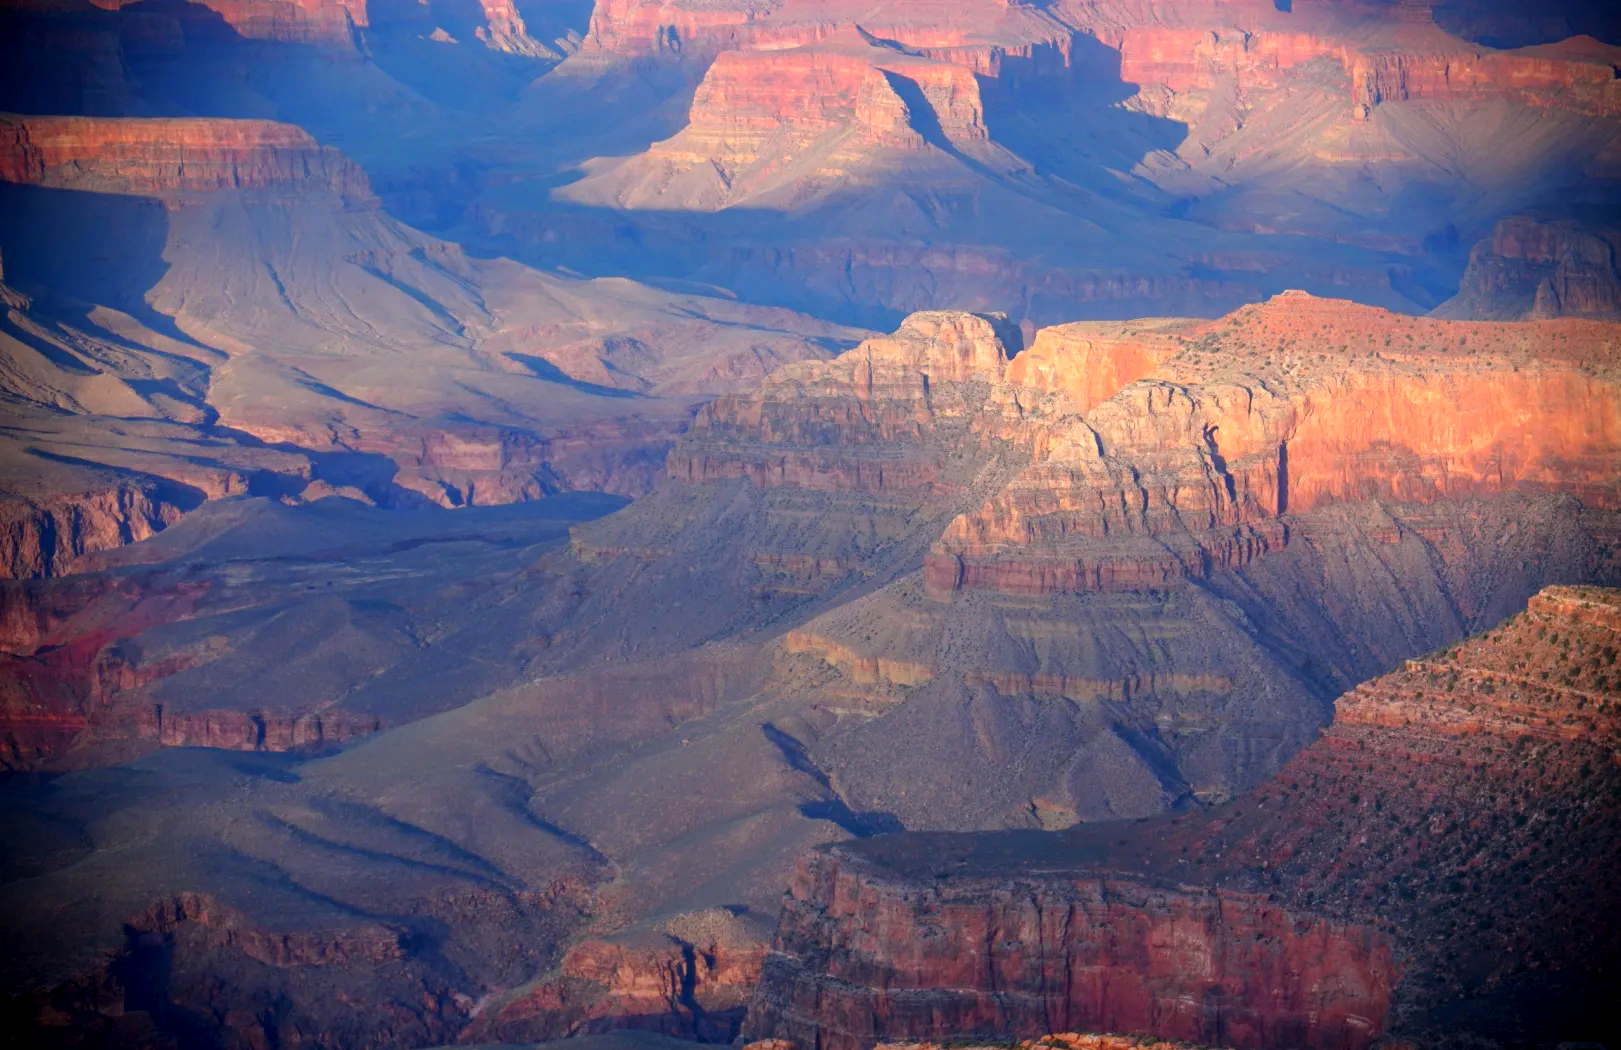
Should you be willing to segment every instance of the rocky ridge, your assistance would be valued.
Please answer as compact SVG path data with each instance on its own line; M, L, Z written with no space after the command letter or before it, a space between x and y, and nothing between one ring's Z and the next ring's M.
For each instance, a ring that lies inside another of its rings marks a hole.
M1613 47L1585 38L1521 49L1490 49L1448 35L1416 7L1411 18L1384 7L1320 4L1286 12L1269 3L1130 6L1109 3L941 5L914 2L863 6L629 3L599 4L586 45L592 61L695 61L707 70L683 131L630 158L587 162L585 178L557 195L570 205L706 213L747 205L785 214L776 254L736 245L727 260L671 242L665 249L712 280L781 295L769 271L830 296L909 310L945 304L983 308L1021 299L1044 321L1046 300L1071 302L1061 318L1186 311L1182 303L1207 300L1209 312L1232 307L1227 286L1281 271L1274 234L1299 234L1320 240L1308 274L1294 266L1290 280L1319 292L1357 286L1357 299L1404 308L1457 278L1428 272L1459 233L1495 222L1502 210L1410 215L1357 174L1372 166L1388 181L1446 182L1460 163L1507 202L1564 200L1572 170L1600 179L1612 168L1621 92ZM845 227L841 212L848 194L917 183L921 164L930 168L922 216L903 204L888 214L895 231L873 231L869 212ZM1110 214L1126 173L1180 203L1172 214L1200 225L1150 230L1164 216ZM1022 244L966 220L964 214L1024 209L1032 199L1050 209L1000 226L1021 231ZM521 243L543 236L493 200L479 217ZM955 271L969 266L1007 285L978 300ZM906 249L919 221L952 248L920 256ZM1168 268L1143 247L1161 241L1187 246L1185 264ZM793 217L822 212L820 242L800 244ZM681 239L691 225L649 216L646 236ZM1050 131L1077 120L1096 138L1084 150ZM1035 233L1054 221L1072 228L1069 253ZM1400 269L1375 277L1354 247L1386 255ZM1130 311L1102 304L1142 298L1180 304ZM1542 143L1492 131L1505 118ZM1104 274L1086 261L1113 254L1120 268ZM817 102L800 103L806 78L818 78ZM1285 214L1268 202L1299 194L1305 199ZM827 271L876 271L840 285ZM1072 247L1095 238L1112 247L1082 254ZM1189 285L1187 263L1208 277ZM1569 156L1558 170L1537 158ZM920 267L931 279L914 288Z
M225 190L272 191L281 195L332 194L352 204L375 203L363 171L339 151L323 146L301 128L275 122L208 118L101 119L81 117L31 117L0 114L0 182L84 191L160 197Z

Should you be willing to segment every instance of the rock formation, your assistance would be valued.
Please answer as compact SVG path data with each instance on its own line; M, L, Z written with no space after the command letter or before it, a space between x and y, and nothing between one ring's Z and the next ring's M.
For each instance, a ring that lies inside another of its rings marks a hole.
M1493 224L1507 208L1550 205L1565 198L1571 178L1613 179L1621 85L1613 47L1588 38L1502 50L1448 35L1422 9L1313 3L1286 12L1270 2L1133 6L1115 3L999 4L676 4L630 0L596 5L579 69L680 69L702 78L681 130L633 153L605 151L547 200L508 189L485 195L472 209L483 235L526 256L581 269L696 276L765 300L811 309L1013 309L1040 322L1167 313L1216 314L1289 285L1417 313L1448 298L1465 263L1456 238ZM1449 184L1492 185L1491 203L1412 207L1391 187Z
M852 6L795 0L764 8L744 2L708 4L701 7L651 0L607 0L594 8L586 48L617 55L698 52L732 49L769 50L818 41L853 23L872 37L951 61L979 73L996 76L1007 59L1035 60L1039 55L1061 66L1067 59L1072 29L1032 4L981 0L963 4L900 2Z
M555 974L538 983L515 990L487 1006L468 1029L468 1039L498 1038L504 1042L571 1037L627 1028L656 1031L702 1042L725 1042L735 1038L759 974L766 946L738 928L737 920L720 909L680 916L655 930L642 930L602 939L584 939L573 946L563 958Z
M876 1041L1125 1027L1240 1047L1350 1047L1486 1033L1613 1041L1582 1009L1617 998L1603 922L1614 855L1613 598L1594 592L1544 586L1621 583L1621 419L1606 217L1621 162L1615 47L1544 30L1565 8L1506 13L1504 0L1381 3L1250 0L700 0L106 3L24 0L0 14L0 399L0 818L0 971L9 1029L49 1046L404 1047L616 1033L732 1040L762 973L750 1032L857 1050ZM1020 1050L1135 1050L1139 1043L1074 1036ZM1446 315L1471 242L1497 226Z
M1171 92L1209 91L1228 76L1250 91L1280 91L1294 77L1323 59L1335 65L1352 113L1365 121L1377 105L1398 100L1475 101L1510 99L1521 105L1558 109L1591 116L1615 116L1621 109L1621 83L1613 70L1614 49L1586 40L1503 52L1471 48L1434 30L1399 25L1378 27L1371 42L1346 36L1342 27L1319 24L1324 35L1270 29L1254 32L1228 26L1210 28L1130 27L1123 32L1120 42L1122 80Z
M138 119L110 120L75 117L4 117L0 117L0 182L91 192L160 197L224 190L272 191L281 196L332 194L354 205L373 200L364 172L338 150L321 146L301 128L265 121L206 119Z
M1614 353L1601 329L1543 330L1457 325L1438 340L1439 328L1348 304L1287 295L1234 314L1226 324L1190 327L1180 334L1189 353L1087 412L1071 430L1044 433L1045 454L987 506L952 523L930 554L925 572L931 587L942 590L981 587L1017 594L1051 590L1142 589L1236 565L1287 542L1280 514L1372 498L1417 504L1496 491L1572 491L1591 506L1614 507L1621 498L1611 466L1621 455L1621 403L1609 374ZM1586 349L1531 360L1542 341ZM1547 412L1529 427L1504 412ZM1140 364L1129 347L1126 367Z
M1611 224L1571 218L1542 218L1527 215L1506 218L1473 249L1458 295L1436 309L1435 316L1499 320L1571 316L1614 320L1621 316L1621 272L1616 261L1621 237Z
M1021 1035L1041 1028L1138 1032L1169 1039L1250 1047L1365 1047L1383 1031L1396 971L1388 938L1371 929L1334 923L1279 908L1260 895L1192 891L1135 884L1125 878L1073 876L1060 881L980 880L959 873L939 889L923 889L836 853L810 857L796 873L746 1030L748 1037L773 1036L838 1048L868 1047L879 1039L958 1038L992 1033Z
M246 39L285 43L324 45L345 49L352 48L355 30L368 25L367 0L209 0L204 7L218 17L235 33ZM99 6L116 10L130 5L131 0L112 0Z
M1289 294L1225 319L1073 323L1031 333L996 315L928 311L829 360L799 361L707 404L675 445L653 490L625 508L564 493L518 507L404 516L348 501L209 500L145 543L80 557L80 572L5 590L7 763L68 774L31 801L5 861L41 874L3 884L10 943L37 946L7 972L79 975L23 981L17 1010L72 1037L112 1023L81 982L135 994L161 1033L181 1009L221 1037L248 1029L279 1041L529 1039L634 1029L729 1038L759 960L768 1016L830 1042L938 1034L941 1017L989 1030L1013 1017L1030 1035L1084 1025L1147 1026L1233 1045L1364 1045L1443 999L1407 990L1412 941L1363 911L1328 907L1356 895L1338 883L1298 899L1250 876L1204 882L1180 871L1068 866L1060 883L965 866L976 887L1027 878L1031 893L947 902L985 937L999 992L980 987L953 939L896 939L884 949L955 965L951 1003L889 961L826 952L807 965L764 954L783 885L806 850L890 831L985 831L1022 841L1101 842L1223 812L1313 744L1336 694L1505 618L1548 582L1621 581L1612 484L1615 326L1590 321L1448 322ZM377 962L266 967L242 945L365 943L378 923L400 928L401 957ZM191 921L128 940L127 919L187 892L207 894L223 925L257 932L238 943ZM1448 384L1471 391L1493 410L1421 427L1401 398ZM902 870L869 899L897 928L932 898ZM1089 967L1063 1010L1028 929ZM844 844L825 861L864 887L892 878L874 847ZM119 800L128 769L170 802L140 819ZM39 931L36 902L93 893L99 902ZM1070 940L1051 923L1072 911L1108 924L1113 941ZM1032 505L1041 510L978 554L959 544ZM1051 570L1060 560L1110 566L1108 589ZM167 988L128 985L157 950L171 960ZM1328 839L1310 839L1290 863L1336 872ZM827 958L859 962L829 994L815 971ZM232 1012L269 994L288 1005L275 1019ZM827 931L807 874L807 946ZM1511 396L1568 408L1565 430ZM1482 474L1480 444L1503 449L1503 469ZM378 1010L331 1006L367 986ZM1236 990L1265 985L1280 997L1245 1006ZM1358 450L1342 473L1321 469L1340 446ZM1113 458L1102 468L1081 455L1086 435ZM961 578L938 579L943 554L964 558ZM1289 813L1288 834L1332 834ZM1136 908L1175 922L1170 940ZM1273 440L1291 442L1286 473Z
M246 493L297 499L342 491L388 505L509 503L564 489L642 492L698 395L758 377L779 363L824 355L860 333L794 315L662 292L620 281L590 282L545 276L500 259L480 263L383 215L359 167L297 128L263 121L14 117L0 123L0 188L9 204L5 236L11 285L0 340L6 390L20 402L3 472L9 492L3 570L10 577L61 573L75 555L144 538L202 500ZM84 253L105 254L111 236L122 249L86 268Z
M928 146L977 149L988 139L978 81L968 67L885 46L862 29L842 28L810 44L784 49L723 51L709 67L695 95L686 129L628 162L594 164L592 176L566 191L570 199L591 202L609 198L629 208L671 207L716 210L748 202L757 207L784 204L799 207L854 178L868 177L892 164L892 155L923 152Z
M1621 598L1614 590L1550 587L1499 629L1359 687L1338 701L1334 725L1268 784L1231 804L1193 815L1047 835L901 836L842 846L807 857L796 874L744 1036L786 1038L800 1045L864 1047L877 1041L1037 1034L1051 1029L1116 1030L1248 1047L1366 1046L1385 1035L1431 1038L1445 1031L1597 1039L1614 1029L1603 1008L1620 944L1608 923L1580 919L1613 908L1612 891L1591 881L1616 855L1613 746L1621 729L1621 673L1615 670Z
M114 482L108 488L76 493L53 494L44 498L23 496L0 508L0 578L16 579L59 575L81 555L142 541L178 519L184 508L165 501L159 494L137 484Z

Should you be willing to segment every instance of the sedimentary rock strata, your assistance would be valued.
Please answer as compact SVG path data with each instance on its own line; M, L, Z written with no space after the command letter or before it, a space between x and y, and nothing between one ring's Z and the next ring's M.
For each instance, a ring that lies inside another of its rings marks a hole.
M115 481L104 489L13 500L0 509L0 579L16 579L57 575L65 571L79 556L144 540L180 518L183 508L167 501L150 486Z
M1501 209L1411 210L1389 187L1465 178L1498 186L1513 200L1555 202L1570 171L1613 175L1621 91L1614 48L1590 39L1498 50L1448 35L1423 10L1316 4L1284 11L1269 3L1138 6L1109 3L945 5L901 2L869 6L628 3L598 4L586 48L593 61L709 62L683 130L633 157L591 160L582 179L557 194L571 204L637 210L638 241L657 242L660 252L627 254L622 264L693 273L785 302L879 303L899 311L946 305L995 310L1018 300L1038 320L1220 310L1261 295L1253 274L1288 272L1288 283L1417 312L1444 299L1461 266L1448 246L1499 219ZM538 223L493 199L478 212L490 229L576 267L591 260L558 244L562 230L590 218L575 209ZM1186 225L1143 214L1110 214L1125 172L1175 199ZM743 207L765 210L776 230L676 219L670 212L710 214ZM1315 238L1309 271L1278 233ZM890 193L882 214L849 203ZM1530 138L1483 114L1507 111ZM1086 148L1055 129L1085 127ZM934 251L913 247L922 228ZM816 215L813 233L794 219ZM712 250L720 230L730 251Z
M744 1034L837 1046L866 1046L875 1041L1039 1032L1055 1027L1120 1030L1254 1047L1367 1045L1384 1035L1469 1031L1595 1037L1606 1030L1602 1006L1620 946L1611 927L1577 917L1613 907L1610 890L1590 880L1616 855L1613 747L1621 708L1617 591L1571 587L1546 589L1503 627L1364 685L1340 698L1333 727L1264 787L1223 807L1188 816L1043 836L903 837L841 847L809 857L796 875Z
M1252 91L1279 91L1293 78L1312 73L1312 63L1329 62L1354 116L1365 120L1379 104L1396 101L1484 101L1504 98L1528 106L1554 108L1589 116L1615 116L1621 109L1621 81L1615 76L1611 51L1596 43L1585 48L1579 43L1505 51L1471 48L1431 27L1397 25L1376 30L1373 39L1320 21L1318 34L1271 29L1251 32L1232 24L1209 28L1133 27L1124 31L1120 43L1122 80L1173 92L1208 91L1229 77Z
M10 577L61 573L76 555L143 538L203 500L250 493L298 500L342 492L387 505L462 506L526 501L558 490L646 491L674 434L686 425L694 397L752 379L783 362L824 356L863 333L783 312L658 292L626 282L553 279L502 260L472 261L457 246L426 237L382 214L359 166L297 128L265 121L7 117L0 124L0 191L7 201L6 245L11 274L0 332L0 381L18 402L5 474L50 481L12 484L2 564ZM124 250L103 259L110 238Z
M372 199L364 172L339 151L319 144L301 128L267 121L175 118L106 120L92 118L7 116L0 120L0 181L25 185L160 197L223 190L255 191L274 190L288 197L302 193L332 194L357 203Z
M964 873L925 891L843 854L813 855L796 872L745 1034L841 1048L868 1047L876 1041L967 1037L994 1032L1019 1035L1048 1028L1140 1032L1163 1038L1251 1047L1364 1047L1383 1031L1396 972L1389 939L1380 932L1292 913L1257 895L1160 888L1115 878L977 880Z
M731 48L774 49L818 41L854 23L875 38L948 59L982 74L995 75L1008 58L1028 60L1049 55L1061 66L1067 57L1072 30L1036 5L979 0L966 4L899 2L850 7L810 2L791 2L762 7L739 2L698 6L642 0L609 0L594 9L586 47L616 54L699 53Z
M210 0L204 7L242 38L280 43L313 44L348 49L353 47L355 29L368 25L367 0ZM130 0L110 0L97 6L119 10L130 5Z
M1568 316L1613 319L1621 316L1621 271L1616 260L1621 237L1607 221L1525 215L1508 217L1498 223L1492 233L1474 246L1457 296L1436 309L1437 317L1509 320Z
M737 921L722 910L683 915L652 928L610 937L582 939L565 954L555 973L539 983L513 990L487 1006L467 1031L469 1039L534 1040L586 1035L625 1029L650 1030L708 1043L734 1039L741 1024L747 1003L759 976L765 945L736 929Z
M985 508L955 520L929 554L927 577L936 590L982 587L1016 593L1079 589L1140 589L1241 564L1287 542L1285 515L1337 503L1382 499L1414 504L1502 491L1571 491L1596 508L1621 501L1612 466L1621 454L1621 402L1613 374L1613 335L1603 327L1462 325L1445 329L1342 303L1284 295L1261 307L1244 308L1224 323L1177 331L1185 352L1043 439L1044 454ZM1131 372L1145 364L1135 346L1119 350ZM1562 349L1533 363L1529 348L1542 342Z
M107 764L130 763L183 793L137 844L113 849L54 830L12 893L62 893L116 864L118 892L49 936L17 936L57 960L94 941L120 960L166 949L181 980L155 999L220 1016L258 994L285 995L289 1013L254 1029L396 1044L454 1037L519 1040L631 1028L730 1038L793 859L816 845L907 829L1066 829L1057 841L1157 829L1166 812L1210 811L1268 778L1314 739L1334 694L1505 617L1547 581L1616 579L1621 536L1596 464L1610 440L1598 416L1523 445L1510 401L1494 401L1503 448L1562 449L1569 489L1532 470L1483 487L1460 466L1452 485L1376 447L1356 463L1379 483L1364 489L1310 469L1281 476L1267 429L1277 417L1353 444L1384 432L1379 419L1328 411L1339 388L1518 377L1547 398L1578 380L1608 404L1613 326L1581 321L1487 324L1408 318L1290 295L1222 322L1075 323L1030 333L995 315L929 311L828 360L801 361L709 404L680 439L653 490L617 514L530 520L548 506L400 516L347 502L210 501L143 545L83 557L88 574L19 584L0 617L11 643L10 765L75 773L91 801L48 792L37 804L68 830L106 804ZM1286 898L1267 875L1202 882L1181 870L1062 861L1061 871L963 868L994 896L918 889L912 872L860 845L824 860L869 899L895 930L939 929L940 939L902 937L831 984L815 976L829 955L766 957L760 1016L839 1045L939 1032L938 1018L993 1031L1012 1017L1031 1035L1081 1025L1148 1026L1230 1045L1363 1045L1436 996L1406 992L1412 943L1365 911L1332 909L1352 882ZM1005 541L987 565L1047 564L1053 539L1071 557L1113 559L1115 588L935 586L929 550L1012 492L1031 499L1028 479L1090 434L1123 451L1106 480L1176 494L1150 513L1121 501L1103 536L1065 530L1095 505L1058 506L1053 531ZM318 943L375 925L370 915L407 929L399 960L266 967L243 946ZM205 893L259 934L234 943L189 920L126 944L123 920L183 891ZM399 1008L336 1019L331 990L370 983ZM1034 929L1076 963L1073 1001L1023 938ZM1349 872L1329 837L1305 839L1288 864ZM1171 394L1215 414L1216 436L1175 413L1132 414L1139 397L1163 410ZM264 874L324 895L264 911ZM56 1008L71 1032L109 1023L94 1002ZM1071 912L1118 936L1106 946L1051 925ZM902 967L923 958L958 989L945 999ZM444 463L477 470L490 446L447 442ZM1360 744L1310 752L1318 772L1342 754L1367 775ZM1288 834L1328 836L1333 825L1288 813ZM245 825L199 781L267 816ZM69 999L61 984L29 991L23 1010ZM1144 529L1122 556L1116 524L1134 512ZM1512 717L1541 730L1566 718L1519 706ZM411 886L365 876L404 864ZM1234 998L1262 985L1281 994L1261 1005ZM817 878L805 883L805 916L821 910ZM979 924L964 942L938 916ZM98 973L74 960L51 972Z

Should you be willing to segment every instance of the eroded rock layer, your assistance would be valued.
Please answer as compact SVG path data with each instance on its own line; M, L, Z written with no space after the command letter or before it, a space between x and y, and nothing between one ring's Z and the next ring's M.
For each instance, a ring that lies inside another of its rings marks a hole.
M781 363L823 357L865 335L785 312L665 293L627 282L552 278L504 260L482 261L394 221L381 210L359 166L294 126L258 120L0 117L0 235L9 269L0 288L0 387L13 402L13 427L0 449L0 576L21 577L62 574L78 555L142 539L206 500L251 494L297 500L340 494L394 507L492 505L532 500L560 490L645 491L699 396L756 379Z
M321 45L346 50L353 47L355 30L368 24L367 0L210 0L202 6L227 25L231 32L245 39L284 43ZM101 0L96 6L117 11L133 5L130 0Z
M1572 316L1613 320L1621 317L1621 266L1617 266L1621 236L1610 221L1513 215L1499 222L1491 234L1474 247L1457 296L1436 309L1436 316L1502 320Z
M120 193L158 197L223 190L278 190L285 194L330 193L357 202L372 198L364 172L338 150L322 146L299 127L266 121L201 118L118 119L6 116L0 119L0 181L104 193Z
M1374 930L1294 914L1257 895L1156 888L1120 879L1078 877L1060 881L982 881L961 875L926 891L838 853L809 857L795 875L746 1031L835 1048L866 1048L876 1041L1025 1033L1055 1025L1066 1029L1149 1033L1162 1038L1250 1047L1366 1047L1383 1030L1396 973L1389 940Z
M1222 804L1268 779L1316 738L1335 694L1509 615L1548 582L1617 580L1621 530L1574 436L1570 487L1435 485L1422 460L1410 489L1318 486L1333 498L1280 504L1275 449L1238 454L1275 406L1347 384L1492 373L1608 384L1614 327L1586 321L1458 325L1287 295L1226 321L1081 322L1030 332L997 315L928 311L829 360L800 361L709 403L671 453L655 489L622 510L563 496L531 506L412 516L336 501L211 500L144 544L82 556L84 574L18 585L5 609L11 766L72 773L39 787L40 848L5 855L43 874L4 884L14 944L34 945L36 964L101 983L95 961L169 950L175 982L144 1000L291 1045L352 1040L391 1046L455 1036L516 1042L630 1028L729 1039L795 858L817 845L893 831L1066 830L1059 842ZM1406 943L1376 917L1279 895L1270 882L1066 864L1061 886L1036 870L971 869L1002 898L952 900L991 940L977 955L998 987L907 988L889 959L868 960L880 984L818 983L804 966L776 983L785 1020L828 1041L878 1039L884 1018L956 1017L969 1026L1016 1015L1033 1035L1078 1024L1144 1025L1248 1045L1365 1044L1406 1010ZM1121 450L1111 484L1141 480L1176 496L1179 515L1219 514L1236 553L1192 574L1192 543L1216 544L1163 509L1109 511L1147 523L1123 558L1112 534L1049 532L998 549L993 564L1051 554L1113 557L1117 588L934 587L926 577L931 545L1097 433ZM126 943L125 919L183 892L205 892L255 932L240 944L369 937L377 915L405 930L401 959L270 968L202 923L181 922ZM18 1006L72 1034L112 1024L102 1006L41 980ZM920 898L912 873L850 845L838 871L903 887L883 905L897 927ZM1029 930L1058 945L1051 917L1072 910L1114 939L1065 941L1077 978L1021 938ZM1218 432L1133 410L1143 389L1216 405ZM891 949L969 981L976 956L942 932L950 953L898 935ZM173 797L153 823L117 807L126 767ZM99 901L41 932L32 901L99 888ZM357 1011L332 997L371 980L390 1007ZM1321 412L1350 443L1381 432L1380 421ZM272 994L287 1012L247 1024L230 1012ZM444 454L474 470L484 449L455 443ZM1264 984L1281 992L1271 1006L1234 998ZM841 1036L807 1002L844 1017ZM1054 995L1075 989L1068 1022Z
M1181 350L1150 371L1138 347L1124 342L1117 351L1123 362L1103 373L1145 376L1079 416L1027 414L1019 391L1008 392L1008 413L1043 434L1037 461L982 509L956 519L930 553L925 574L936 593L981 587L1010 593L1148 588L1242 564L1287 542L1287 515L1338 503L1378 500L1415 504L1502 492L1571 492L1593 507L1615 507L1621 499L1613 466L1621 457L1621 389L1616 380L1614 331L1570 322L1539 327L1418 321L1342 302L1286 294L1214 324L1189 324L1173 333ZM1019 372L1039 380L1044 368L1031 363Z
M1614 1030L1603 1006L1615 992L1621 944L1610 924L1582 919L1614 909L1614 891L1595 877L1618 856L1615 744L1621 737L1621 591L1555 586L1498 629L1359 687L1339 699L1334 725L1269 783L1235 802L1193 815L1044 835L904 836L839 847L808 857L796 876L746 1029L749 1038L784 1037L804 1045L869 1046L877 1040L1035 1034L1052 1027L1131 1031L1255 1047L1368 1045L1385 1034L1423 1037L1462 1031L1508 1037L1599 1039Z

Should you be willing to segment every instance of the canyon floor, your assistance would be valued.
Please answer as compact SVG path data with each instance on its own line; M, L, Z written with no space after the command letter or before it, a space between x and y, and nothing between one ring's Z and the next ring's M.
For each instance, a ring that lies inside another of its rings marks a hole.
M1621 931L1613 921L1621 616L1621 40L1603 3L1497 0L862 0L430 0L12 0L0 5L0 1024L19 1046L232 1050L522 1045L625 1050L752 1042L764 1050L1019 1043L1021 1050L1528 1048L1615 1042Z

